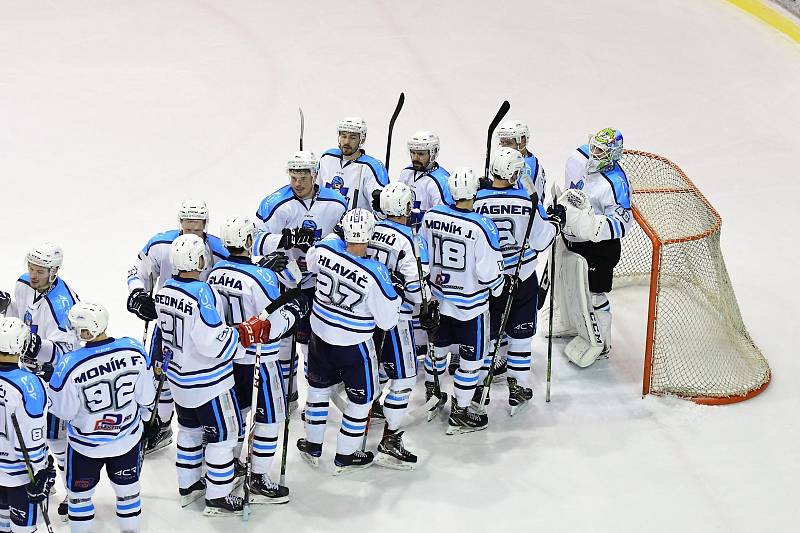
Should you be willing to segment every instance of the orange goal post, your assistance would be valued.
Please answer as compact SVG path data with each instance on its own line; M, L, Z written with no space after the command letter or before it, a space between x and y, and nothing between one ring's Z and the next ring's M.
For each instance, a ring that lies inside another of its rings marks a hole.
M746 400L758 394L768 386L772 375L768 363L747 332L725 265L720 246L721 218L714 208L680 168L668 159L652 153L627 150L620 162L630 182L632 209L635 221L628 236L622 240L622 255L614 273L614 286L650 285L644 362L643 393L676 395L704 404L725 404Z

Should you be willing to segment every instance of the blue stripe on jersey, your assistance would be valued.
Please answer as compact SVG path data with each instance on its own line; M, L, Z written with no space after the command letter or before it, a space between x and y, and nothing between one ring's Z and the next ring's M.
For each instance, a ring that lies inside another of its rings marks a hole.
M212 380L231 372L233 369L231 361L227 361L222 367L215 371L198 371L194 377L189 378L178 375L174 368L171 364L168 369L167 374L171 381L180 386Z
M70 330L68 318L68 313L74 304L76 300L73 296L72 292L64 281L57 276L55 281L45 298L59 329L66 332Z
M265 222L270 218L277 208L295 198L294 193L289 184L277 190L263 199L257 208L256 215L259 219Z
M22 399L26 413L32 418L38 418L43 417L47 398L41 379L26 369L15 368L9 371L0 373L0 379L18 391Z
M128 337L123 337L116 339L112 338L96 343L90 343L83 347L65 354L59 358L49 383L51 388L56 391L60 391L73 371L83 363L93 359L104 357L117 352L129 351L138 352L142 357L148 367L150 366L150 358L141 343Z
M343 317L343 316L324 307L324 304L315 301L313 308L314 312L321 316L338 323L351 326L355 328L361 328L365 330L370 330L376 326L374 319L362 319L350 320Z
M150 249L157 244L171 244L180 234L180 230L170 230L157 234L150 239L146 244L142 251L145 255L149 254Z

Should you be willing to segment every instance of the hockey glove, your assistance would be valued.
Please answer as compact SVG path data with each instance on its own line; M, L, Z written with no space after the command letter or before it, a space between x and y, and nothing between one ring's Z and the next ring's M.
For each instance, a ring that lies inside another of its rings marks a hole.
M420 327L429 334L438 328L440 321L439 302L435 300L429 300L426 305L421 306L419 317Z
M493 185L493 180L487 177L483 176L479 178L479 190L491 188Z
M289 261L287 256L281 252L274 252L260 259L258 265L261 267L266 268L274 272L279 273L285 269Z
M284 309L291 313L294 317L294 323L296 324L309 313L309 301L305 294L300 293L298 297L284 304Z
M509 275L505 275L503 291L502 295L509 296L515 292L519 285L520 280L517 276Z
M399 272L395 271L390 271L390 275L393 286L396 292L400 297L404 299L405 291L405 278L403 274Z
M372 207L375 212L382 212L380 201L380 197L382 189L375 189L372 193Z
M48 362L41 365L41 368L36 371L37 376L38 376L44 381L48 384L54 372L54 368L53 364Z
M35 474L34 479L27 485L26 490L29 500L33 503L37 504L43 502L49 495L51 489L55 482L56 472L53 463L53 457L48 455L48 465L44 468Z
M41 337L37 333L31 332L30 335L30 340L24 353L24 356L35 361L36 358L41 348L42 342Z
M157 315L153 298L142 288L137 288L130 293L127 302L127 307L128 311L134 314L141 319L147 321L155 320Z
M299 249L305 253L314 244L315 240L315 229L302 227L296 230L295 235L295 242L294 246Z
M258 316L254 316L245 322L235 326L239 334L239 341L242 346L246 348L255 343L265 343L269 341L270 328L270 324L269 320L261 320Z
M293 248L295 244L295 230L288 228L282 228L282 236L277 247L287 250L289 250Z
M162 423L160 419L156 416L153 424L145 424L144 427L143 441L146 443L146 447L152 447L158 440L161 430Z
M11 297L9 293L4 292L0 291L0 314L4 314L9 306L11 302Z
M548 207L547 212L548 217L547 221L552 223L555 225L557 232L560 232L563 228L566 221L566 210L564 206L560 204L555 204L552 206Z

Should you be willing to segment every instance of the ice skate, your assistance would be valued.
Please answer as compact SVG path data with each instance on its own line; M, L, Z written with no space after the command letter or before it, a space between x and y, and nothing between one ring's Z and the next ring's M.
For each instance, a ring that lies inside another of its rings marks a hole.
M250 484L250 493L249 502L255 504L281 504L289 501L289 489L274 482L270 478L267 474L253 474Z
M513 378L508 378L509 395L509 399L508 401L511 409L510 413L512 417L517 414L529 406L533 397L533 392L531 388L523 387L517 384L517 380Z
M488 392L484 406L481 402L484 389L484 385L477 385L471 401L471 405L476 412L485 412L485 405L488 405L489 405L490 401L489 393Z
M204 478L201 478L189 487L185 489L179 487L179 492L181 500L181 507L185 508L186 507L198 499L205 496L206 488L206 482Z
M370 451L356 450L354 453L347 455L337 453L334 462L334 475L338 475L352 472L366 468L372 465L374 457L374 454Z
M451 406L451 413L448 422L449 426L446 433L449 435L454 435L478 431L486 429L488 422L488 415L476 413L467 408L459 407L454 397Z
M402 439L403 431L392 431L387 429L384 433L382 439L377 448L378 453L375 459L375 463L383 467L401 470L413 470L417 464L417 456L405 449Z
M322 452L322 444L312 443L303 438L297 440L297 447L300 452L301 457L310 465L316 468L319 464L319 458Z
M144 454L148 455L162 449L172 443L173 439L173 432L171 424L171 420L163 423L158 420L159 428L159 432L155 438L146 440Z
M205 499L205 508L203 512L204 516L223 516L227 515L236 516L241 516L243 512L244 501L242 497L230 494L228 496L209 500L210 499Z
M429 422L433 420L446 404L448 397L446 393L440 391L441 396L440 396L438 401L429 408L427 418ZM435 390L435 384L432 382L425 382L426 394L426 404L428 404L434 396Z
M59 518L64 522L68 522L69 519L68 514L68 497L65 497L63 501L59 503L57 511Z

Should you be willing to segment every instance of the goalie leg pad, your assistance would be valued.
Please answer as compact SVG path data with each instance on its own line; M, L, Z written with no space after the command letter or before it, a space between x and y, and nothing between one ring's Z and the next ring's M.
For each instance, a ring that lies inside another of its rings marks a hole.
M567 292L573 282L569 269L568 260L570 255L575 255L568 251L564 242L560 240L556 249L556 268L554 279L550 283L550 291L554 291L553 296L554 309L553 314L552 334L553 338L576 336L578 332L574 324L570 322L568 310L568 299ZM549 320L550 298L549 292L541 310L538 328L548 335L550 330ZM547 268L549 277L550 262L548 261Z
M589 290L588 264L585 258L578 254L567 251L562 258L563 269L561 273L563 277L564 287L562 291L564 298L559 298L570 322L576 329L579 335L565 347L565 354L573 363L582 368L590 366L602 352L604 347L604 342Z

